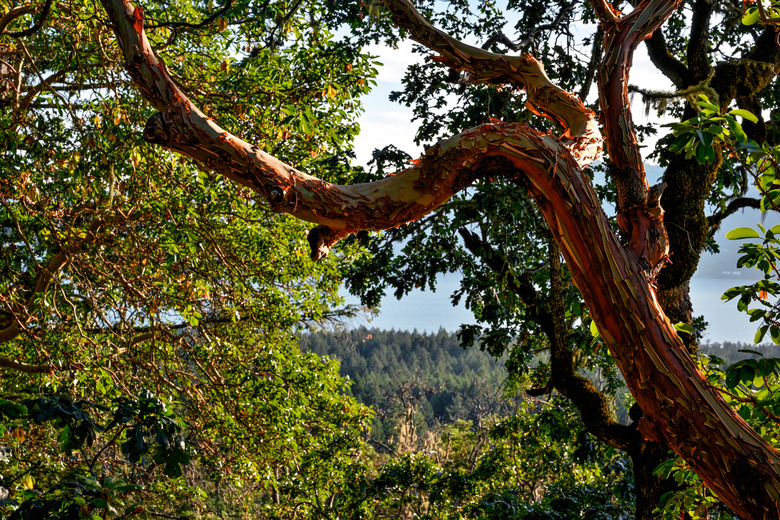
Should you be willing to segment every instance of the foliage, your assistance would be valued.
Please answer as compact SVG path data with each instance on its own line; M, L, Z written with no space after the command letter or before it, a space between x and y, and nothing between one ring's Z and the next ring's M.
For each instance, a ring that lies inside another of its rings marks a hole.
M753 349L740 349L741 357L751 356L729 364L721 356L721 349L712 349L699 360L709 382L719 389L722 396L762 437L776 447L780 447L780 358L766 356L764 352ZM656 469L657 474L673 478L681 486L681 490L666 493L659 506L659 514L662 518L675 519L684 513L693 519L707 519L714 518L731 520L736 517L720 504L716 496L706 487L695 473L679 458L671 458Z
M739 311L747 313L750 317L750 321L760 323L754 339L755 343L761 343L768 331L770 339L776 344L780 344L780 325L778 313L778 297L780 297L780 285L777 280L780 275L777 265L780 258L780 237L775 236L780 234L780 224L768 229L758 224L759 228L764 236L763 240L760 244L752 243L746 243L741 246L739 251L741 255L737 263L737 267L750 267L758 269L765 277L752 284L730 288L723 295L723 300L730 300L739 297L737 307ZM758 232L751 228L738 228L727 233L727 238L734 239L760 238ZM748 307L755 302L760 306L752 308Z
M275 511L284 517L284 508L312 511L310 496L327 493L342 482L371 413L343 394L344 384L334 365L298 351L292 329L304 322L323 322L352 313L340 307L336 261L310 266L303 255L305 225L272 214L265 203L174 155L150 153L140 142L141 125L154 111L132 87L109 25L93 3L51 3L48 14L25 11L4 28L0 113L3 170L0 176L0 358L4 370L2 426L12 437L3 443L3 512L21 517L100 514L102 518L181 514L204 518ZM372 86L375 60L361 49L369 41L392 37L381 22L366 29L357 6L311 2L305 4L236 2L218 5L160 1L144 3L150 38L165 55L170 71L209 114L224 114L220 121L273 154L334 179L349 180L348 157L363 94ZM40 27L24 37L15 35L40 21ZM355 30L336 35L345 25Z
M631 518L631 486L624 459L611 450L603 450L595 445L562 400L546 403L529 400L514 415L501 418L492 417L480 424L461 420L442 427L440 443L431 451L401 454L382 465L375 476L367 481L362 502L363 511L371 517L390 515L404 518L451 519L479 518L490 519L518 519Z
M764 6L764 0L746 2L743 8L742 24L750 26L760 22L766 24L777 24L780 19L780 3L775 0L769 0L769 6Z
M630 518L633 487L629 461L614 450L600 445L586 432L570 402L557 395L546 401L515 395L510 387L503 390L512 398L502 404L497 398L507 372L479 350L461 348L453 334L428 334L362 329L331 334L308 334L301 336L301 345L340 360L342 373L354 381L349 392L376 409L379 417L367 438L376 451L369 461L369 469L354 480L340 500L350 518L387 515L427 518L575 518L585 514L600 518Z
M699 94L699 100L693 103L697 108L697 116L679 123L673 123L666 125L672 129L675 139L669 146L670 152L685 152L686 160L695 157L698 162L702 163L713 162L715 158L715 142L726 143L733 147L741 147L753 150L759 147L749 139L736 118L737 115L754 123L758 121L755 115L746 110L735 109L721 115L719 106L710 102L709 98L704 94Z
M136 400L118 398L108 407L81 400L76 402L67 394L24 400L14 421L3 424L4 428L13 432L11 468L21 472L5 481L5 486L20 480L21 486L6 505L19 507L11 510L10 519L55 518L128 518L143 511L139 494L143 487L136 476L139 471L145 472L147 478L158 471L167 477L181 477L183 467L190 459L184 438L184 425L160 399L146 391ZM51 434L60 444L55 450L62 454L65 467L58 472L45 460L52 447L47 445L47 423L51 423ZM104 427L99 426L90 409L111 420Z
M114 428L129 436L118 446L133 468L147 457L178 477L171 483L144 481L160 513L189 505L200 515L251 510L254 514L326 516L343 501L336 498L345 480L360 479L358 437L370 414L347 397L333 365L296 350L289 332L302 321L324 321L338 302L336 264L330 260L313 267L301 261L303 225L276 217L246 189L236 190L170 154L149 154L137 143L138 124L152 113L130 88L104 21L89 3L47 4L45 13L22 12L5 27L14 38L4 62L17 79L2 78L3 176L0 180L2 335L2 366L21 371L8 377L5 397L31 396L28 409L2 405L9 421L34 412L63 439L39 438L41 467L50 468L58 449L67 454L95 449L97 438ZM373 59L361 50L364 42L395 38L384 18L362 23L362 11L351 3L240 1L221 5L158 1L145 6L152 45L167 54L170 72L208 113L220 116L221 123L294 166L319 170L321 177L347 182L354 176L347 162L359 99L374 77ZM356 240L339 255L356 260L353 286L372 304L385 288L375 283L383 275L399 295L418 285L432 287L439 272L460 270L467 276L455 299L464 299L481 324L462 329L462 339L497 354L508 350L515 378L535 367L538 387L553 379L553 362L532 366L532 352L556 348L546 318L562 320L573 369L612 369L612 358L583 330L591 319L566 271L555 265L559 255L548 229L519 187L486 181L414 229L389 233L373 245L374 259L361 258ZM530 116L515 93L494 86L476 87L430 62L411 71L397 99L413 105L422 124L417 140L427 141L495 117L519 122ZM518 10L519 44L549 63L550 76L568 88L581 83L580 96L586 97L594 77L600 40L591 8L562 2L509 2L509 10ZM454 35L489 40L507 18L492 2L422 4L432 19ZM180 426L145 390L172 397L191 433L197 459L188 482ZM743 56L752 34L714 25L718 57ZM717 159L712 136L729 137L701 120L691 123L701 142L689 158ZM666 30L671 55L685 56L689 42L682 8ZM411 459L397 466L421 489L433 476L428 466ZM50 490L69 504L87 495L77 486L54 488L63 476L53 467ZM82 408L88 402L112 403L124 410L112 419L93 419L107 410ZM742 178L721 175L712 196L723 199L724 189L739 186ZM241 490L229 501L218 491L216 503L206 503L206 490L222 490L226 485ZM33 472L32 462L13 458L14 479ZM576 22L592 27L594 32L580 41L568 27ZM780 193L765 168L760 174L766 194ZM514 502L509 491L506 501L489 499L476 512ZM52 387L73 395L70 402L50 400ZM404 241L403 259L394 258L392 243ZM712 8L728 22L732 18L726 4ZM576 43L592 44L592 55L578 54ZM24 496L21 507L36 507L35 493ZM676 101L670 112L680 115L689 108ZM142 414L153 414L154 422L133 422ZM526 230L521 235L507 230L507 222ZM460 99L453 110L445 104L451 95ZM343 492L344 500L353 500L360 491ZM45 499L40 507L59 508ZM457 230L464 244L452 240ZM374 3L365 12L377 15Z
M69 389L72 393L25 400L19 409L10 400L4 403L4 414L15 421L2 424L12 434L11 453L4 470L6 484L21 512L42 507L64 507L89 491L90 481L100 490L105 481L124 482L120 499L132 492L131 505L141 503L148 512L158 514L189 511L206 519L221 510L228 514L249 510L285 516L284 511L312 507L307 495L322 495L347 478L354 455L362 450L359 439L370 418L368 410L342 395L344 382L334 365L310 354L301 354L294 345L285 348L266 344L266 352L250 365L222 372L224 387L210 389L196 380L198 391L213 402L191 402L183 392L174 403L167 403L143 389L137 398L105 394L98 404L71 395L96 395L85 381ZM22 482L29 475L33 480L27 489L10 484ZM245 336L241 345L249 345L250 335ZM283 507L273 497L284 497ZM68 463L64 466L54 462L61 458Z

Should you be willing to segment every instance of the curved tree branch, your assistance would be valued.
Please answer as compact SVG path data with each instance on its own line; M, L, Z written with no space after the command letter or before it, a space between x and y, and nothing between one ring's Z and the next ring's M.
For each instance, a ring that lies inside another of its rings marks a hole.
M678 89L682 89L690 85L689 71L685 64L678 60L669 50L664 36L662 30L656 30L645 42L649 58L652 62Z
M197 29L202 28L208 25L224 14L226 12L232 7L232 0L227 0L224 6L205 18L200 22L196 23L178 22L160 22L154 25L150 25L149 28L160 27L165 27L173 29L185 28L188 29Z
M526 91L531 110L551 119L561 125L565 131L563 138L572 139L569 147L580 165L584 167L599 157L601 152L601 136L594 113L584 105L580 99L554 85L548 78L541 64L529 56L510 56L492 53L463 43L434 27L416 10L409 0L383 0L386 6L400 26L409 31L411 38L439 54L441 62L454 69L471 72L470 83L511 84Z
M560 260L560 251L554 241L550 240L551 298L547 300L541 298L529 277L514 277L505 259L486 242L465 228L460 228L459 232L467 249L479 257L495 272L506 277L507 289L519 296L528 308L529 317L537 322L550 343L552 379L544 388L528 392L529 395L540 395L551 392L554 388L573 402L580 411L585 425L590 433L613 447L629 452L635 452L641 439L637 430L617 422L610 411L608 398L588 379L576 373L571 351L567 346L567 332L563 319L565 312L563 297L562 267Z
M26 14L31 13L35 11L35 7L31 4L19 6L13 8L7 13L0 18L0 34L4 34L7 30L8 26L15 20L20 17Z
M710 227L710 236L714 235L719 228L724 219L742 209L748 208L759 209L760 207L760 199L748 197L741 197L731 201L723 210L722 210L707 217L707 220Z
M601 121L605 128L605 140L610 159L617 171L629 171L633 174L624 182L617 177L619 194L619 207L628 207L642 204L646 197L648 187L643 162L640 155L628 95L628 77L634 53L639 43L651 36L677 8L679 0L645 0L630 13L621 17L613 22L605 23L604 52L599 77L599 85L600 103L602 108ZM620 183L626 184L621 188Z
M14 322L0 331L0 343L5 343L15 338L23 332L27 324L32 321L34 315L32 311L39 299L44 296L56 275L69 261L68 257L61 251L52 257L47 265L42 268L31 295L25 304L21 304L10 301L5 302L14 318Z
M610 409L608 399L589 379L576 373L573 357L567 345L567 332L561 318L555 320L551 338L551 367L554 386L564 395L571 400L580 411L584 423L589 431L612 446L627 452L635 452L642 441L640 434L636 429L622 424L616 421ZM551 240L549 250L551 281L551 297L546 307L546 311L553 316L565 317L565 309L563 279L563 272L560 260L561 252L556 243Z
M60 250L51 257L45 266L41 266L35 285L25 303L13 301L11 297L3 297L4 302L14 320L11 324L0 330L0 344L13 340L25 331L28 324L35 320L35 312L40 300L44 298L59 272L69 264L72 257L87 247L93 245L111 235L100 233L101 229L110 222L124 221L139 218L139 213L124 214L120 211L117 217L108 218L104 217L96 218L87 229L85 235L72 239L66 239L60 246Z
M10 32L8 33L11 37L18 38L26 37L31 35L38 31L43 25L49 13L53 0L46 0L41 11L41 13L36 21L33 26L25 30L14 32Z
M34 365L22 363L6 358L0 358L0 369L9 369L18 372L30 374L52 373L66 370L71 367L61 367L54 365Z

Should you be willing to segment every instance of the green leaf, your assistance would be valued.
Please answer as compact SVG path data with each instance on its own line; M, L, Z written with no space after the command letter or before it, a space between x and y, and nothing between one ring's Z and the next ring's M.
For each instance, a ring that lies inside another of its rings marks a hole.
M596 324L594 320L592 320L590 324L590 331L593 338L598 338L600 337L600 333Z
M742 143L746 143L748 140L748 138L741 126L734 117L728 116L727 121L729 127L734 134L738 142Z
M770 336L772 340L776 345L780 343L780 327L774 326L774 325L770 327Z
M730 111L729 110L729 114L741 117L745 119L754 123L758 123L758 117L753 114L747 110L741 109L735 109Z
M754 337L754 343L759 344L763 339L768 329L768 325L764 325L758 329Z
M749 387L753 383L755 376L755 367L745 364L740 367L739 376L740 382L744 385Z
M751 7L744 12L742 19L742 24L747 25L753 25L758 22L760 18L760 14L759 10L755 7Z
M21 417L27 414L28 410L26 406L19 404L13 402L5 399L0 399L0 418L5 417L9 419L16 419Z
M694 103L700 108L701 112L707 115L717 114L720 110L718 106L714 104L707 102L703 101L699 101Z
M742 287L732 287L725 291L721 298L724 301L728 301L740 295L744 292Z
M757 231L752 228L746 227L740 227L730 231L726 234L726 238L730 240L734 240L754 238L761 238Z
M674 324L675 331L681 332L692 335L696 332L695 331L694 327L686 323L681 322Z
M727 387L732 389L736 387L739 383L739 370L727 370L725 381Z
M703 163L710 163L714 162L715 158L715 151L712 146L706 145L707 146L702 146L703 150Z

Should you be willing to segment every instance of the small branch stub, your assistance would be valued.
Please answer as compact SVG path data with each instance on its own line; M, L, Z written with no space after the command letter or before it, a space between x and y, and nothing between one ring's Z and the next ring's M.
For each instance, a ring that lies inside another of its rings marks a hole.
M342 236L329 227L320 225L310 230L307 237L311 250L311 257L312 261L318 261L326 257L329 253L331 248Z
M167 144L170 140L170 133L167 125L166 124L162 113L157 113L148 119L142 135L147 142L158 144Z

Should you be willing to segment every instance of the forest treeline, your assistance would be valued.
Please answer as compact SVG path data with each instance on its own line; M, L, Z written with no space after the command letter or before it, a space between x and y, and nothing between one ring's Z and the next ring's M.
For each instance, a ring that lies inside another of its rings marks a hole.
M464 421L478 425L484 418L505 416L515 410L523 396L519 377L512 378L505 365L506 356L498 359L478 348L464 349L456 334L442 329L435 333L359 327L355 329L299 334L301 349L339 362L341 375L350 380L346 393L374 410L375 414L370 435L374 441L387 445L397 444L406 422L410 421L418 441L444 425ZM738 361L758 357L780 357L780 346L771 344L758 345L727 341L701 344L700 355L717 357L728 366ZM613 410L620 422L628 423L628 391L624 388L614 392ZM541 352L536 362L545 362L548 357L546 352ZM599 380L598 374L590 373L591 378Z
M508 375L503 361L477 349L463 349L456 335L440 329L436 334L402 331L361 328L330 333L302 334L299 339L302 349L339 361L342 375L352 380L348 393L362 403L372 407L376 413L371 433L373 438L384 443L391 442L408 413L412 413L417 436L423 436L435 426L463 420L478 422L488 415L504 415L514 407L514 400L505 393Z

